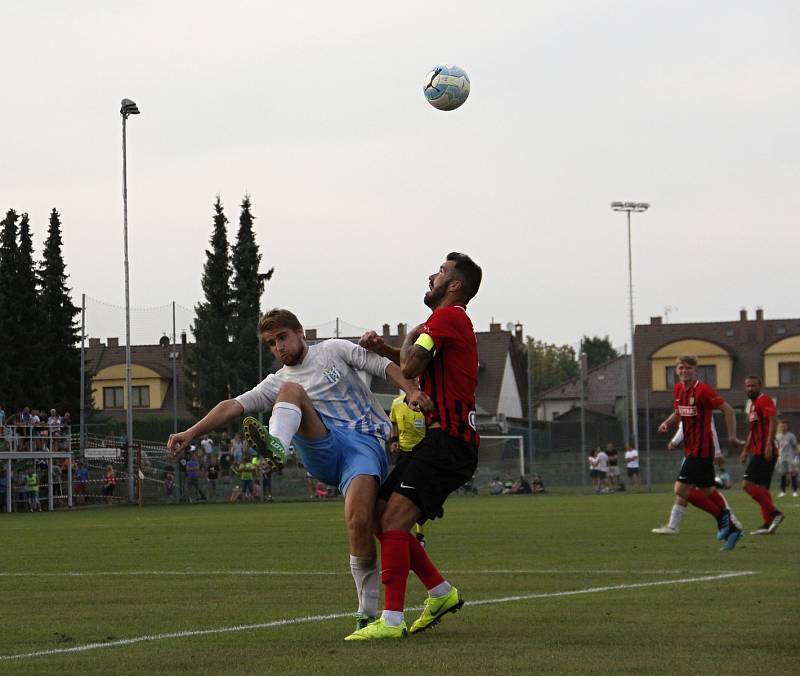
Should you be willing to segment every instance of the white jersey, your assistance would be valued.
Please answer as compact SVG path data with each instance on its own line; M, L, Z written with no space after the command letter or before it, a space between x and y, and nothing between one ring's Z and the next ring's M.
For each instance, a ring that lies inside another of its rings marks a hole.
M711 433L715 451L715 457L722 457L722 453L717 435L713 418L711 419ZM684 436L682 422L680 422L677 430L671 441L674 446L678 446L683 442Z
M638 450L634 449L629 449L625 454L626 467L630 469L639 469L639 457Z
M328 422L334 426L348 428L386 440L390 436L391 425L386 414L374 395L359 376L358 370L383 378L390 360L379 356L349 341L341 339L330 339L309 347L308 352L302 363L292 366L284 366L274 374L270 374L253 389L235 398L243 406L245 414L271 410L281 386L288 381L302 386L311 400L316 411Z

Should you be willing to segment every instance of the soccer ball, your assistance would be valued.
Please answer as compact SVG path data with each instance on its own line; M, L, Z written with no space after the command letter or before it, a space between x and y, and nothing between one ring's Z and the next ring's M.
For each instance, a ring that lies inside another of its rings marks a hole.
M465 71L460 67L448 64L435 66L427 75L424 84L423 93L428 102L434 107L440 110L448 111L456 109L466 101L470 91L470 81Z

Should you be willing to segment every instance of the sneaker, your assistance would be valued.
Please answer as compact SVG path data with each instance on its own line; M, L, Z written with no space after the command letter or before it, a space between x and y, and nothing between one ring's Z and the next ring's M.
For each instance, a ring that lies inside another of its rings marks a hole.
M793 491L792 497L798 497L798 491Z
M404 620L399 627L393 627L386 624L384 618L381 617L362 628L358 629L343 640L348 641L353 641L379 639L395 639L406 638L408 634L408 629Z
M424 606L422 613L412 625L408 633L414 634L421 632L439 623L443 615L452 612L456 612L462 608L464 604L463 598L460 592L455 587L451 587L450 591L442 597L427 597Z
M725 543L723 547L722 546L722 551L728 551L733 550L740 539L744 536L744 532L740 530L736 529L731 529L725 539Z
M778 496L776 497L781 498L785 497L785 493L786 492L782 491L778 494Z
M667 525L668 526L663 526L658 528L654 528L650 531L655 534L676 535L680 533L679 529L673 528Z
M245 443L251 448L255 448L257 452L271 464L274 468L279 469L285 465L287 456L282 444L277 438L270 435L268 429L255 418L251 417L246 417L243 422L243 434Z
M422 533L416 533L415 535L417 540L423 548L426 548L426 544L425 535Z
M367 615L362 613L356 613L356 631L364 628L370 624L376 621L376 617Z
M784 514L781 512L776 512L773 516L771 522L768 527L769 534L774 534L779 526L785 518Z
M770 534L769 529L769 524L764 524L759 528L755 530L750 532L750 535L766 535Z
M718 531L716 537L717 540L726 540L731 530L731 525L730 512L728 509L724 509L721 513L718 519Z

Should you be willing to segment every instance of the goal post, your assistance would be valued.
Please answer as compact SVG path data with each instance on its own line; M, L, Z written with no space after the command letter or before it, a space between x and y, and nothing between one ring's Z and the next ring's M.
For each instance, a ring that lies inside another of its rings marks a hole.
M490 475L512 474L517 475L506 478L517 478L526 474L525 467L524 436L518 435L486 435L480 434L481 443L479 453L478 469L482 475L487 471Z

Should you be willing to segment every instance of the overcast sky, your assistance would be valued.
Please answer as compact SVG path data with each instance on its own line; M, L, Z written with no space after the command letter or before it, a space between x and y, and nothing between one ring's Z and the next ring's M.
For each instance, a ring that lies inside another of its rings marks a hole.
M120 98L133 98L143 113L127 123L131 305L138 307L177 303L192 308L201 298L201 275L212 227L213 200L220 193L235 237L241 197L250 193L264 268L276 267L262 304L292 308L306 326L322 325L338 316L353 327L423 321L427 277L452 249L470 253L484 269L484 284L469 309L477 330L487 330L489 322L522 322L526 333L549 341L576 343L582 334L610 334L616 346L628 341L626 218L608 208L612 200L648 201L653 207L633 222L634 305L637 324L674 306L670 321L735 321L740 307L764 306L766 318L799 316L800 188L800 2L686 1L389 2L344 0L337 2L46 2L5 0L0 7L3 98L0 143L0 209L30 213L38 258L52 206L62 214L65 258L76 303L82 293L112 304L124 304ZM436 63L458 63L471 76L472 93L463 108L448 113L433 109L421 95L425 74ZM95 315L93 335L120 332L99 325Z

